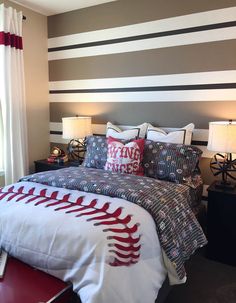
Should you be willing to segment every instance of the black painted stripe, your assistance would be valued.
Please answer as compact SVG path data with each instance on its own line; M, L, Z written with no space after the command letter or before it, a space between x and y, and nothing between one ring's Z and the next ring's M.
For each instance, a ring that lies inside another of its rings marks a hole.
M144 91L142 92L153 91L169 91L190 90L195 90L216 89L231 89L236 88L236 83L222 83L218 84L207 84L187 85L165 86L159 86L143 87L139 87L117 88L111 88L89 89L81 89L59 90L50 90L49 93L52 94L60 94L81 93L99 93L120 92L139 92Z
M61 131L54 131L50 130L50 134L55 135L61 135L64 133ZM106 135L102 134L92 134L95 136L100 136L104 137Z
M58 135L62 135L62 131L50 131L50 134Z
M50 131L50 134L53 135L61 135L64 133L61 131ZM105 137L105 134L96 134L96 133L92 135L97 136Z
M226 22L207 25L193 27L174 30L166 31L155 33L146 34L133 36L121 38L91 42L65 46L49 48L48 50L49 52L60 51L64 50L81 48L97 46L112 44L126 42L155 38L182 34L189 33L198 32L210 30L223 28L232 27L236 26L236 21L229 21L231 22Z
M207 146L208 142L206 141L198 141L192 140L191 143L193 145L203 146Z

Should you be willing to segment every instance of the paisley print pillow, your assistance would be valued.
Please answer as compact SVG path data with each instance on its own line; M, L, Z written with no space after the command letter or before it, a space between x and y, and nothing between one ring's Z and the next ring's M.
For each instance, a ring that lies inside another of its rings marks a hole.
M97 136L93 135L95 136L88 136L86 142L86 152L84 161L82 165L86 167L93 168L103 169L105 165L107 158L107 140L105 136Z
M148 139L145 143L143 164L144 166L144 172L145 176L151 177L159 179L170 181L177 183L186 183L191 186L193 174L198 170L198 163L202 153L200 149L194 146L188 145L168 143L149 141Z

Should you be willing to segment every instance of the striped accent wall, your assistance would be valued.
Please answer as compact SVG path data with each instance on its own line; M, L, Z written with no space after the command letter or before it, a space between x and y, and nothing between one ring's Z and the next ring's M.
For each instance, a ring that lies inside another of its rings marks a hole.
M123 126L140 124L144 122L171 128L182 127L192 122L196 125L192 143L202 148L203 154L201 165L205 184L210 184L213 178L208 168L212 153L207 150L208 123L215 120L236 119L236 11L235 0L201 0L197 1L181 0L177 1L169 0L122 0L48 17L49 98L50 102L50 139L53 146L67 143L61 138L61 117L76 115L92 115L94 133L104 133L106 121L110 121Z

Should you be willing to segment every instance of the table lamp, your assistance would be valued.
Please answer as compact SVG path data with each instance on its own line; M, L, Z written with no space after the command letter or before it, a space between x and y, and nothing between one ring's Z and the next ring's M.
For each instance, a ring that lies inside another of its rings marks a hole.
M236 181L236 174L235 176L236 168L236 159L233 160L232 153L236 153L236 122L231 120L228 121L210 122L209 125L209 135L207 149L213 151L217 152L211 160L210 167L213 174L215 176L222 174L222 180L216 182L215 186L226 189L233 189L236 185L227 180L230 178Z
M70 139L67 149L70 160L79 161L83 160L85 151L86 151L86 137L92 134L91 117L81 117L75 116L77 117L68 117L62 118L63 134L63 138L66 139Z

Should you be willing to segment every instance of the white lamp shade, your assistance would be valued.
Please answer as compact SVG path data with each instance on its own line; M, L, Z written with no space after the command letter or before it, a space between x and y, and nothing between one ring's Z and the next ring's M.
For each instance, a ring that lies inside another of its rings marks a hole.
M208 150L219 152L228 153L236 153L236 122L221 121L219 122L210 122L209 125L209 130L208 147L207 145Z
M65 117L67 118L62 118L63 130L63 138L66 139L82 139L86 137L87 136L92 135L91 117Z

